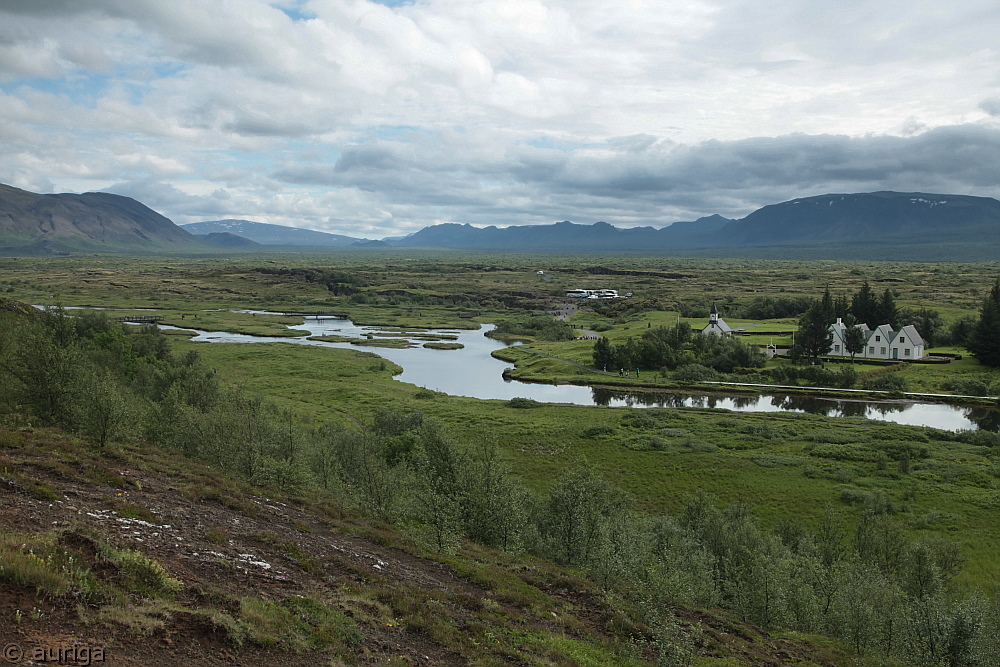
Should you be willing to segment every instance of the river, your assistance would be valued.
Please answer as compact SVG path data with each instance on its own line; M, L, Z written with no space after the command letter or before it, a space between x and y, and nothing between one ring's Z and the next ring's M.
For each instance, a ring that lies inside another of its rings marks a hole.
M702 394L648 391L621 391L573 385L555 385L527 383L505 379L502 372L510 365L491 356L491 352L507 345L485 336L494 326L486 325L477 330L435 330L427 333L454 336L464 347L459 350L438 350L421 347L399 348L361 348L346 342L311 341L305 337L290 339L215 332L200 332L193 341L246 343L279 342L341 348L367 349L399 365L405 370L396 379L422 387L456 396L508 400L517 396L543 402L585 405L638 407L702 407L744 412L801 412L837 417L859 417L952 430L981 428L996 431L1000 430L1000 410L982 407L969 407L927 402L845 400L792 394L768 393L746 395ZM290 328L308 330L311 336L336 335L360 338L380 334L380 328L359 326L348 320L329 318L312 318Z

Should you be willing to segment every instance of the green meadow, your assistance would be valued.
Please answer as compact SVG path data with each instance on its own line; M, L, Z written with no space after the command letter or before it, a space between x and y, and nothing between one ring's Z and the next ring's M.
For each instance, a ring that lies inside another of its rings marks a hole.
M516 474L534 489L543 489L570 466L584 461L629 494L636 508L651 512L678 512L691 495L705 490L721 503L748 502L765 522L774 524L791 517L813 526L828 505L850 521L866 503L881 503L915 535L942 535L962 542L968 561L959 581L993 588L1000 572L992 546L1000 536L1000 468L993 448L949 432L855 420L792 414L739 414L707 409L637 409L547 405L512 407L503 401L449 397L393 380L399 369L370 351L273 344L204 344L173 334L171 343L181 354L193 350L228 383L266 397L315 421L359 429L384 407L431 416L462 441L490 435ZM974 314L1000 266L994 264L662 259L651 257L336 251L327 253L205 258L168 257L156 261L101 257L0 259L5 294L28 302L107 308L109 315L155 313L174 326L272 336L298 335L298 317L232 312L243 309L346 313L357 323L402 328L466 328L549 311L571 301L563 296L566 289L611 287L634 297L611 304L577 302L567 322L577 330L596 331L618 344L651 329L685 323L698 330L715 302L731 326L746 329L749 344L787 343L798 321L793 317L758 321L737 314L756 299L817 298L828 285L835 295L849 294L865 281L896 290L898 306L936 309L946 324ZM655 371L628 380L593 368L593 340L546 341L528 336L523 347L506 349L498 355L516 365L515 376L538 381L660 388L677 387L667 374ZM996 383L999 376L968 357L944 366L912 365L903 370L911 391L944 392L955 377L973 377ZM387 335L365 343L391 346L401 342ZM594 273L594 267L609 268L622 274ZM879 370L858 364L860 373Z

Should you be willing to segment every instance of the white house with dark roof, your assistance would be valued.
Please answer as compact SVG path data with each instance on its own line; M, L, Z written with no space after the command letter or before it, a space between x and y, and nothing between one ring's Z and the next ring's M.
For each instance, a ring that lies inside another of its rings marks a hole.
M925 351L925 343L913 325L908 325L894 332L887 323L870 330L865 323L854 325L864 331L866 342L863 350L857 354L855 358L883 359L909 361L923 358ZM852 356L847 351L845 342L847 328L839 317L836 323L829 326L833 334L833 342L828 356Z
M709 318L709 323L703 328L701 333L704 335L727 336L731 336L733 330L719 316L719 312L714 301Z

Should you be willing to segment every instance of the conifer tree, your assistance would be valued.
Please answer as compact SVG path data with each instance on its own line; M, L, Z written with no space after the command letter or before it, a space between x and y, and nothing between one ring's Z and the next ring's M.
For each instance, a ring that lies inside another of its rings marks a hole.
M982 364L993 367L1000 367L1000 278L997 278L980 311L980 317L969 339L968 348L972 353Z
M815 300L800 320L795 344L799 349L802 355L814 359L829 353L833 343L833 333L829 327L833 323L832 312L824 307L823 300Z
M851 307L851 312L858 322L866 323L871 329L881 323L876 321L878 316L877 309L878 303L877 298L867 281L865 281L859 291L852 296Z
M878 301L876 311L878 320L875 325L884 324L888 324L892 330L898 330L900 326L897 308L894 301L894 297L890 289L887 288L881 297Z

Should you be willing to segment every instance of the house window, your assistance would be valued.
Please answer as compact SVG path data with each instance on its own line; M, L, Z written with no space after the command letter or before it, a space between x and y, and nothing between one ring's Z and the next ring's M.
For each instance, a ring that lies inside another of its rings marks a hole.
M869 354L874 354L875 352L875 348L873 347L869 347Z
M880 350L880 354L886 354L886 347L881 347Z
M840 345L838 344L834 346L834 352L839 353L840 351Z
M875 341L878 342L882 341L881 340L881 337L877 335L875 337Z
M910 356L911 351L909 348L905 348L904 351L904 356Z
M904 344L905 342L905 338L901 337L899 340L900 344Z

